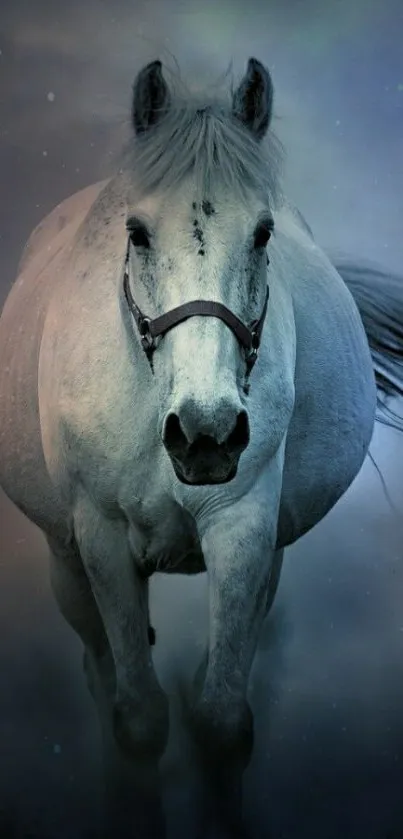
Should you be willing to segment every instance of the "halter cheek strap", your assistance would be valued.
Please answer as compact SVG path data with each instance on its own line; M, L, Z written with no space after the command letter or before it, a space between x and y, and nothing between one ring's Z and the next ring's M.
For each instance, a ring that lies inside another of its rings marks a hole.
M124 267L123 286L126 300L139 332L142 347L153 371L152 358L157 346L156 339L163 336L173 328L190 317L197 316L206 316L219 318L230 328L245 352L246 372L244 389L245 393L250 393L249 377L257 358L269 299L269 286L267 286L264 306L260 318L252 322L250 327L246 326L234 313L221 303L205 300L195 300L179 306L154 319L147 317L141 310L135 301L130 288L129 275L130 236L129 237Z

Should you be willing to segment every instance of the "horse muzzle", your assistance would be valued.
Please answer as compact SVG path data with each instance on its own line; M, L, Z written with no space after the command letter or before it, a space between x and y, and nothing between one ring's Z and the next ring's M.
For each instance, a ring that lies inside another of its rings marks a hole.
M241 411L237 417L233 428L225 438L219 442L210 434L203 433L193 434L191 440L185 432L178 415L170 412L165 420L163 428L162 439L166 450L170 458L176 475L181 482L191 485L201 485L226 483L232 480L237 472L239 460L242 453L248 445L250 436L248 417L246 411Z
M236 476L239 462L239 456L230 455L219 445L207 438L201 438L189 446L189 450L181 459L171 454L169 455L177 478L182 483L195 486L221 484L228 483Z

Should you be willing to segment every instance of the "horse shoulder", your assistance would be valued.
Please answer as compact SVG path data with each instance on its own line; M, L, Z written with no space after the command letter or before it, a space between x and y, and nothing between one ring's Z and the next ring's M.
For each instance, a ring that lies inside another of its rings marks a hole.
M49 530L57 520L62 521L65 512L48 473L43 451L38 391L38 371L40 350L47 315L53 291L61 278L61 262L76 230L104 185L100 183L87 188L65 200L43 220L30 237L20 263L20 272L7 298L0 320L0 356L2 360L0 371L0 483L7 495L39 526ZM20 468L15 470L16 457Z

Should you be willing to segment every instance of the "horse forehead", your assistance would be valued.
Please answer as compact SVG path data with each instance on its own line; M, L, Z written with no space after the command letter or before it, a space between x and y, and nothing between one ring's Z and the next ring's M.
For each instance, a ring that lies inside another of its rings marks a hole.
M154 193L143 198L137 205L134 212L151 221L151 226L158 231L160 244L174 249L180 242L183 235L187 239L190 233L202 245L205 241L205 237L211 241L216 234L224 244L223 237L228 236L239 238L245 234L248 228L263 208L258 201L245 205L231 199L231 194L224 194L211 197L207 196L195 198L194 191L182 187L175 193L168 194Z
M134 209L155 223L167 221L171 223L179 222L187 218L197 216L199 221L208 222L212 225L216 222L225 223L225 220L231 220L234 224L237 220L242 221L248 220L263 210L267 209L261 196L251 192L248 198L242 201L235 197L234 192L229 185L219 185L213 190L213 194L204 193L196 185L193 178L184 178L184 180L173 188L167 191L156 190L139 198Z
M191 232L200 238L201 233L208 233L213 237L215 231L232 233L237 232L241 234L247 226L254 214L254 209L242 208L230 201L206 199L195 200L191 198L184 202L172 203L168 202L161 208L160 221L161 230L165 231L170 235L176 232L182 231L187 234Z

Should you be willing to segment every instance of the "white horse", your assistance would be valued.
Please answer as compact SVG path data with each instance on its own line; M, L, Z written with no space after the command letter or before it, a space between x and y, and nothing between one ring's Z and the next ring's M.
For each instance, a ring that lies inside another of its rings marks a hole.
M193 685L188 710L204 781L202 836L242 836L241 777L252 751L253 719L247 699L248 680L262 624L278 585L284 547L294 542L324 517L354 480L367 453L373 431L377 396L374 365L379 386L389 394L402 394L403 288L400 278L345 268L346 283L314 240L308 226L282 195L279 176L280 148L270 129L273 89L269 72L252 58L240 86L224 101L200 101L169 90L158 60L144 68L134 83L132 113L134 135L117 176L69 198L36 229L24 254L18 278L5 305L0 326L0 482L8 496L44 533L50 546L51 582L62 613L84 642L85 669L100 717L108 785L107 836L163 836L164 828L157 767L168 737L168 704L152 664L147 581L154 572L207 573L209 584L209 646Z

